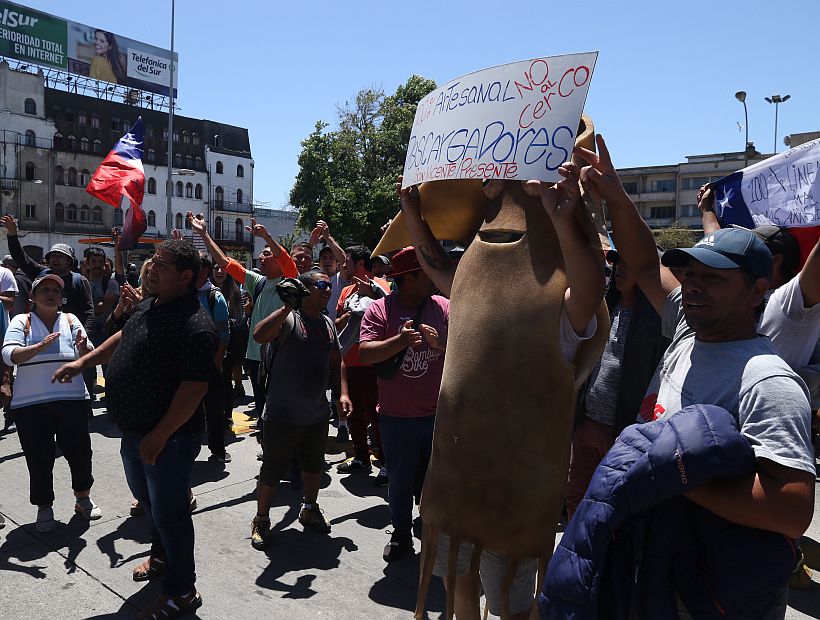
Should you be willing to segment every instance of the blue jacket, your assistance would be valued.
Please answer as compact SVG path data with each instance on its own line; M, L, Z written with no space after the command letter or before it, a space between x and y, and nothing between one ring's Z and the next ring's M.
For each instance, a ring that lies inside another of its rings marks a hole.
M624 430L595 472L584 500L579 506L549 564L539 605L542 620L552 619L635 618L677 618L677 596L695 618L753 618L771 607L784 588L797 557L794 541L782 535L731 523L685 499L681 494L713 478L742 476L755 471L755 457L749 444L738 431L735 419L724 409L709 405L692 405L663 421L629 427Z

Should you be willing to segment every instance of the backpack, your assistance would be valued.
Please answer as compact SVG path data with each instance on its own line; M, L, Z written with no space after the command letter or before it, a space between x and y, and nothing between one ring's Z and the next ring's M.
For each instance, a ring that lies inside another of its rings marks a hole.
M258 299L266 285L267 281L267 277L258 282L254 288L253 294L252 299L253 297L253 304L256 305Z
M260 362L257 377L257 383L262 391L267 392L268 381L275 357L279 347L285 342L295 326L294 312L289 313L284 322L277 338L269 343L262 344L260 350ZM330 318L326 315L322 314L324 320L328 329L328 335L332 339L334 331L334 325Z

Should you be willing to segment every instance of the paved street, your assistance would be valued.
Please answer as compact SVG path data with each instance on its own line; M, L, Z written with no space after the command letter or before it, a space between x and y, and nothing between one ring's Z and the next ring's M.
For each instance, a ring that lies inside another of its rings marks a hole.
M328 537L303 531L297 520L300 492L283 485L272 512L272 521L276 523L274 541L266 553L253 550L249 542L249 524L255 510L253 491L258 468L256 440L242 431L229 449L234 461L226 466L207 461L208 451L204 446L194 470L194 486L198 507L194 514L198 586L205 600L197 618L209 619L412 618L417 586L418 557L387 566L380 556L388 538L389 520L384 490L373 487L372 480L359 473L345 479L332 470L325 477L319 500L334 529ZM16 433L0 437L0 508L8 521L0 536L0 618L11 619L127 618L155 597L159 585L135 583L130 570L148 555L146 517L129 517L130 495L126 485L118 452L118 433L98 405L92 425L95 485L91 493L103 511L103 518L90 526L74 513L69 474L64 458L55 463L55 517L59 522L57 530L47 535L34 532L35 509L28 502L28 476ZM788 618L820 617L820 583L815 582L808 591L791 591ZM427 606L430 618L443 617L444 595L439 581L434 580ZM344 459L343 447L330 440L327 461L334 465ZM809 535L820 541L820 517L816 517ZM237 423L246 420L241 405L235 414Z

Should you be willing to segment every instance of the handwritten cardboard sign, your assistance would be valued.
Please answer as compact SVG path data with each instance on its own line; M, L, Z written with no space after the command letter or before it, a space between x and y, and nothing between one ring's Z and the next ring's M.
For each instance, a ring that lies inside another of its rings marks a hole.
M422 99L418 106L410 138L404 172L404 186L443 179L534 179L552 182L560 180L557 169L570 158L598 52L539 58L499 66L472 73L447 83Z

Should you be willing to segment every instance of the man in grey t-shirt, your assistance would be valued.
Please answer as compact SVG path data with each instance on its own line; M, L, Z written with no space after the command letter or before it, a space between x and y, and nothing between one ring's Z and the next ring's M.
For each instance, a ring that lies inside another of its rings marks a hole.
M340 411L348 415L351 406L346 387L341 380L341 356L335 324L321 312L327 305L331 292L330 277L318 270L311 270L299 276L300 287L292 280L278 284L277 292L285 305L258 323L252 336L258 342L276 348L268 378L268 391L263 422L263 459L257 487L257 513L252 523L251 541L254 548L264 549L269 542L270 532L269 512L280 480L287 471L294 459L298 459L304 491L304 503L298 518L304 526L327 534L331 530L317 503L321 475L324 470L324 457L330 410L325 394L329 382L334 394L338 395Z
M777 532L796 539L803 534L811 522L814 504L814 460L809 437L809 405L804 384L756 333L757 320L772 273L772 255L756 234L744 229L723 229L708 235L692 248L665 252L660 266L653 236L621 184L602 137L598 136L599 155L582 149L582 156L592 164L582 171L582 181L606 199L613 226L613 236L621 254L634 271L640 287L660 315L673 338L642 407L642 416L648 420L675 414L681 407L694 403L722 405L737 417L740 430L749 440L757 457L756 472L740 478L716 479L689 491L686 495L692 501L736 524ZM782 609L770 610L782 618L786 597L783 583Z

